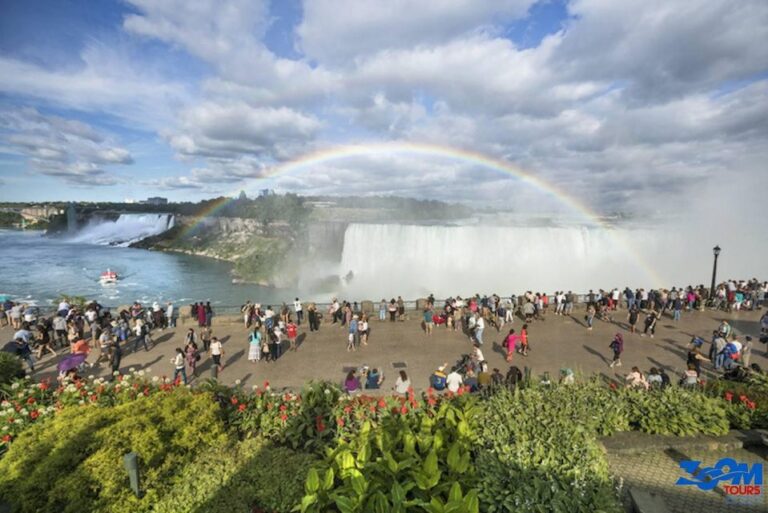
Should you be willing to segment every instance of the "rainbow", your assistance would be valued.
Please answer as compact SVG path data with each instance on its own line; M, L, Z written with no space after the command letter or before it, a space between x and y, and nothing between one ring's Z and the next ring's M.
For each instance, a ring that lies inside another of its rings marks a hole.
M576 213L591 225L610 230L618 245L622 247L633 260L637 262L654 282L657 287L665 284L650 265L639 259L626 238L604 221L596 211L553 184L510 162L469 150L427 143L421 143L392 141L336 146L309 153L290 161L275 165L267 169L259 179L271 178L291 173L299 173L319 165L350 158L384 156L399 154L448 159L478 166L514 176L518 180L551 197L571 211ZM216 216L218 212L237 199L234 193L232 198L223 198L200 212L186 228L179 233L178 237L184 237L200 225L206 217Z

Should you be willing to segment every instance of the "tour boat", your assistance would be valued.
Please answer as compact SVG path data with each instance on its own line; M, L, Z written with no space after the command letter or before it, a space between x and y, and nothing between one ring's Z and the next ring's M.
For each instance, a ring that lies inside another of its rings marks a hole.
M108 269L102 273L101 272L100 281L103 284L110 284L118 282L118 274L115 272Z

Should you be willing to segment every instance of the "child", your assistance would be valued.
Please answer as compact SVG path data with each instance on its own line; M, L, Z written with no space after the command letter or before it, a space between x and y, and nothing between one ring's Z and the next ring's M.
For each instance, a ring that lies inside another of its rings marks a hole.
M528 339L527 328L528 330L528 324L524 324L521 329L520 336L521 347L519 352L524 356L528 355L529 344Z
M617 333L612 341L609 345L613 352L613 359L609 366L612 368L615 366L618 367L622 365L620 358L621 354L623 351L623 338L621 334Z
M296 343L297 333L297 325L291 320L289 320L286 327L286 333L290 343L290 347L289 350L296 351L297 349Z

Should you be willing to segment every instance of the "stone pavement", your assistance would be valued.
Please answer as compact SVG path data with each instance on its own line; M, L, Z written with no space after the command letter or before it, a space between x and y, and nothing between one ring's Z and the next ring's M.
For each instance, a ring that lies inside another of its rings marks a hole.
M643 454L620 454L608 452L608 460L611 472L622 485L623 499L629 511L628 489L640 489L662 497L670 513L749 513L768 512L768 491L764 491L761 496L751 497L726 496L722 482L713 490L703 491L695 486L674 486L677 479L688 475L679 467L679 462L685 460L700 461L702 466L712 466L721 458L732 458L741 463L761 463L767 467L768 448L764 446L752 446L745 448L722 451L673 449L649 451Z
M324 322L319 332L308 333L306 323L299 328L301 344L298 352L287 352L275 363L251 363L247 361L247 332L237 319L214 318L213 333L224 342L225 366L219 380L230 384L238 380L249 386L269 380L273 387L299 388L309 379L325 379L341 382L345 374L345 369L365 364L382 369L385 377L383 390L388 391L394 384L398 369L403 365L416 389L426 389L430 375L437 366L445 362L452 364L471 349L467 336L438 327L430 338L422 332L419 312L411 312L411 320L393 323L372 320L369 345L355 352L346 352L346 329ZM759 331L759 312L740 312L728 314L710 311L685 313L678 324L666 316L660 320L655 338L630 335L626 330L625 311L614 312L615 323L596 321L594 331L587 331L583 319L583 310L575 310L573 318L548 314L545 320L532 323L529 328L531 351L527 358L517 354L513 363L521 368L528 365L537 376L547 370L555 380L560 367L570 367L578 374L588 375L599 373L613 379L622 379L634 364L646 372L651 366L664 367L669 373L679 375L685 368L686 345L694 334L708 339L722 318L727 318L738 331L756 335ZM152 332L156 343L150 351L131 352L132 342L127 344L121 366L122 370L151 368L151 373L160 376L173 374L172 358L176 347L182 347L187 325L180 324L177 329ZM500 332L492 328L485 329L483 353L491 368L498 367L504 372L508 368L500 345L510 325ZM625 345L622 367L614 370L607 368L611 355L608 345L616 332L624 333ZM55 378L57 358L47 355L39 362L34 376ZM756 341L752 361L767 369L766 346ZM211 361L204 355L198 367L198 381L211 375ZM12 339L12 330L7 327L0 329L3 342ZM108 375L108 369L103 365L91 369L93 375ZM523 321L516 319L512 327L519 331Z

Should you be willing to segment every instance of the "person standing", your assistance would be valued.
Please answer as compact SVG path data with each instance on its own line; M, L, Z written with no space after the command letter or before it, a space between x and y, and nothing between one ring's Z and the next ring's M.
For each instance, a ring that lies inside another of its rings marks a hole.
M206 304L204 310L205 318L204 316L205 322L205 326L210 327L212 322L212 319L214 315L214 313L210 304L210 302L206 302Z
M379 306L379 321L385 321L386 319L386 315L387 305L386 301L383 297L382 299Z
M639 309L633 301L631 308L630 306L627 321L628 319L629 329L630 333L636 333L636 325L638 321L639 315Z
M433 331L434 325L433 316L434 314L431 306L428 305L426 309L424 310L423 315L424 325L424 329L426 336L431 336Z
M403 321L405 321L405 308L404 301L401 296L398 296L397 304L398 320Z
M255 363L260 361L262 344L262 335L260 329L254 328L249 337L249 343L248 360Z
M745 338L745 342L742 347L741 351L742 363L745 368L749 368L751 359L751 354L753 346L752 337L747 335Z
M175 357L171 359L171 363L174 364L174 371L173 382L176 383L179 375L182 377L184 386L187 384L187 378L185 368L185 362L184 351L180 348L176 348L176 352Z
M297 323L300 326L303 320L303 307L298 297L296 297L294 303L294 310L296 315Z
M475 336L476 340L479 345L483 345L483 341L482 337L485 326L485 322L482 316L476 314L475 331Z
M216 337L212 337L210 344L210 355L219 373L223 370L223 365L221 360L224 353L223 349L222 344Z
M319 330L319 321L317 309L315 303L310 303L308 310L308 317L310 332L317 331Z
M363 315L360 322L358 326L358 332L359 330L361 344L364 346L368 345L369 326L368 317L367 315Z
M173 303L169 301L167 304L166 312L165 312L167 320L167 324L169 328L176 328L176 312Z
M348 326L348 344L347 349L348 351L352 350L352 351L356 350L358 345L359 335L357 330L358 328L358 319L356 314L349 323Z
M673 301L673 322L679 322L681 317L681 313L683 306L683 300L677 295Z
M623 337L620 333L616 333L615 337L609 345L609 347L613 352L613 358L609 366L611 368L615 367L619 367L622 365L621 360L621 355L623 351Z
M296 351L297 347L296 343L298 328L296 324L291 320L289 320L286 326L286 334L289 341L290 346L289 347L289 351Z

